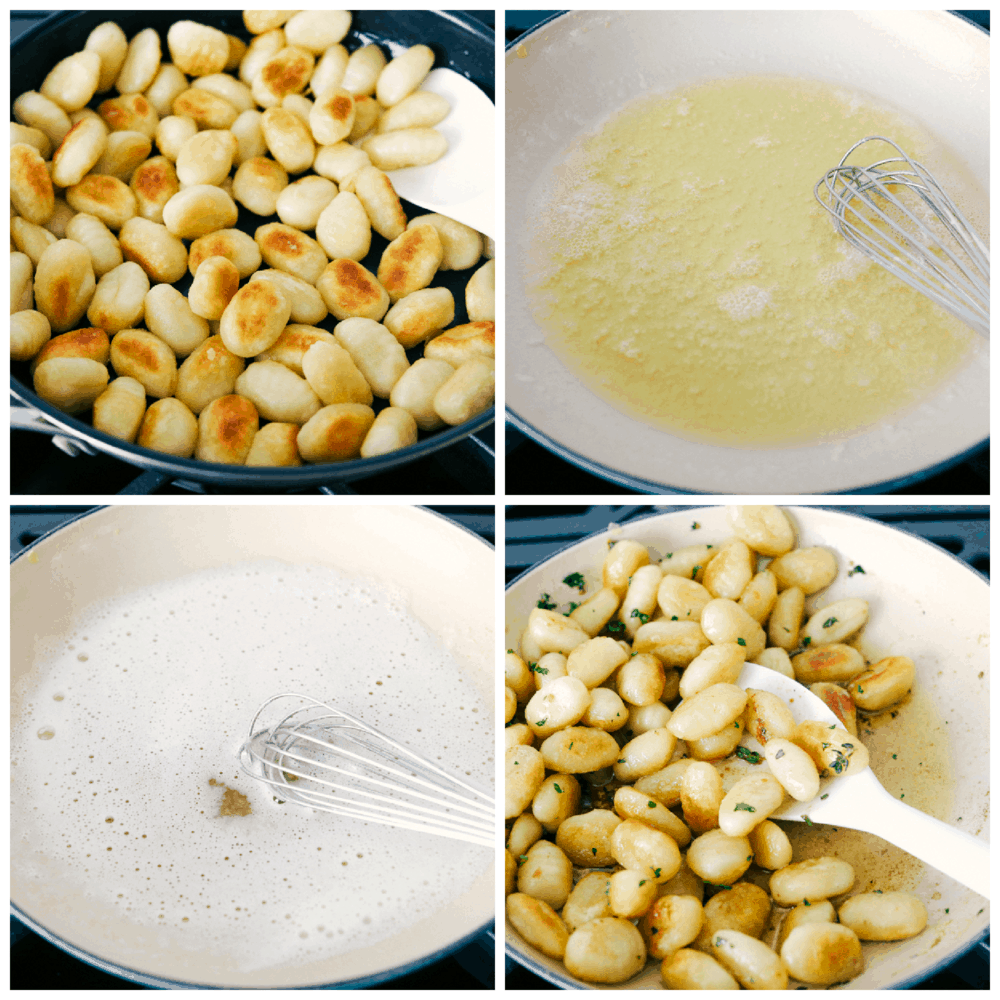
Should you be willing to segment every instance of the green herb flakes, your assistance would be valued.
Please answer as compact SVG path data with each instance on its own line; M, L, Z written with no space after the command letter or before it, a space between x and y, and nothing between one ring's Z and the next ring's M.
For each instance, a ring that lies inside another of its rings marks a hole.
M755 807L751 806L752 805L746 803L740 802L734 807L734 811L743 811L751 813L755 813L756 811Z
M543 593L535 607L546 610L552 610L556 608L556 604L550 601L551 594Z
M574 572L565 577L562 582L569 587L577 589L581 594L585 592L586 585L583 575L578 572Z

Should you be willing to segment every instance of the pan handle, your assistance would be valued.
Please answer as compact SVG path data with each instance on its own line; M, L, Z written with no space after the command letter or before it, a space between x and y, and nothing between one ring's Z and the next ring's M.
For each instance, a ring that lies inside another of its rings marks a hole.
M49 422L41 412L13 400L10 407L10 426L12 430L27 430L51 435L53 444L69 456L77 457L82 453L95 456L97 452L89 442Z

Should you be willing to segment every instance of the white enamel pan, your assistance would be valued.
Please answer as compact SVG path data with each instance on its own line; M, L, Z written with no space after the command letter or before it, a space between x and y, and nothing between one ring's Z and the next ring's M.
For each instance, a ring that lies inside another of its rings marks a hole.
M12 627L11 675L19 693L12 701L12 720L17 720L40 682L42 652L72 633L94 604L210 568L268 559L290 563L328 566L350 576L368 579L405 597L410 612L447 648L486 705L494 704L494 551L478 537L431 511L407 506L120 506L94 510L45 536L16 557L11 566ZM10 816L12 853L11 913L61 948L100 968L142 984L164 988L217 987L357 987L382 982L435 961L494 926L495 866L489 860L468 889L453 899L441 899L439 910L376 944L307 964L242 972L208 941L192 942L173 929L141 926L88 891L86 876L60 877L67 858L45 857L18 832L30 827L24 804ZM268 844L252 844L263 861L268 857ZM290 629L288 657L295 660L294 629Z
M788 508L801 547L827 545L837 554L840 571L831 587L807 599L807 614L843 597L863 597L870 603L870 619L856 644L870 661L889 655L910 655L917 666L913 694L897 710L858 728L871 756L872 767L888 791L920 809L975 836L989 840L989 587L984 578L952 555L916 537L868 519L816 507ZM911 988L955 960L989 934L989 904L982 897L871 834L782 821L792 841L795 861L830 854L849 860L857 872L854 891L899 889L916 893L928 907L928 927L917 937L897 943L864 943L865 972L841 989ZM600 586L600 571L609 538L633 538L651 547L662 559L671 548L696 543L718 544L731 536L723 505L658 515L627 524L619 534L600 533L562 551L514 580L506 593L506 648L515 647L529 613L543 592L562 606L580 595L561 582L571 573L583 572L590 590ZM568 975L564 966L525 943L508 922L505 929L507 953L536 973L563 988L594 988ZM659 964L650 962L643 973L620 989L660 989ZM766 885L766 874L752 867L747 877ZM856 563L865 571L849 574Z
M572 11L547 22L512 43L506 54L506 228L509 246L506 285L507 374L506 399L510 421L549 450L599 476L641 491L766 494L843 493L879 486L877 491L921 479L966 457L982 445L989 433L989 360L984 342L933 397L875 428L835 442L764 450L740 449L683 440L623 414L585 388L550 349L529 305L525 221L537 216L538 193L571 142L637 96L713 77L765 73L813 78L867 92L921 121L963 161L986 193L989 187L989 35L970 23L945 11L807 11Z

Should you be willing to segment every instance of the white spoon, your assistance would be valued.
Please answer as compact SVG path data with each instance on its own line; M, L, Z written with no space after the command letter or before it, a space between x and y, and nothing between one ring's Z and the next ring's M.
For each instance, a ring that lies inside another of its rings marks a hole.
M828 824L873 833L989 899L989 844L894 798L885 790L869 767L856 775L822 780L818 796L810 802L800 802L786 796L785 802L768 818ZM796 723L811 720L841 724L823 701L798 682L772 669L747 662L737 682L740 687L769 691L780 697L788 704ZM740 744L758 752L763 748L748 735ZM759 766L747 764L749 770Z
M493 103L477 85L449 68L431 70L420 87L445 97L451 106L451 112L435 128L445 136L449 148L445 155L433 164L391 171L389 175L398 195L412 203L461 222L490 237L496 236L494 179L495 109Z

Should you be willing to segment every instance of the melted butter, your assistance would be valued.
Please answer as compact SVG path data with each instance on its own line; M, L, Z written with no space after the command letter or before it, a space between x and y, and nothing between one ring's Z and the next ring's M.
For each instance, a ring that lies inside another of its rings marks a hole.
M877 422L931 394L962 362L975 338L971 330L848 245L813 196L814 184L856 141L869 134L887 134L933 171L967 214L984 198L972 179L921 127L859 95L813 81L740 76L635 100L595 132L578 140L556 172L532 248L534 308L552 347L589 389L629 415L684 437L731 445L776 445L842 436ZM860 158L872 162L885 154L870 145Z

